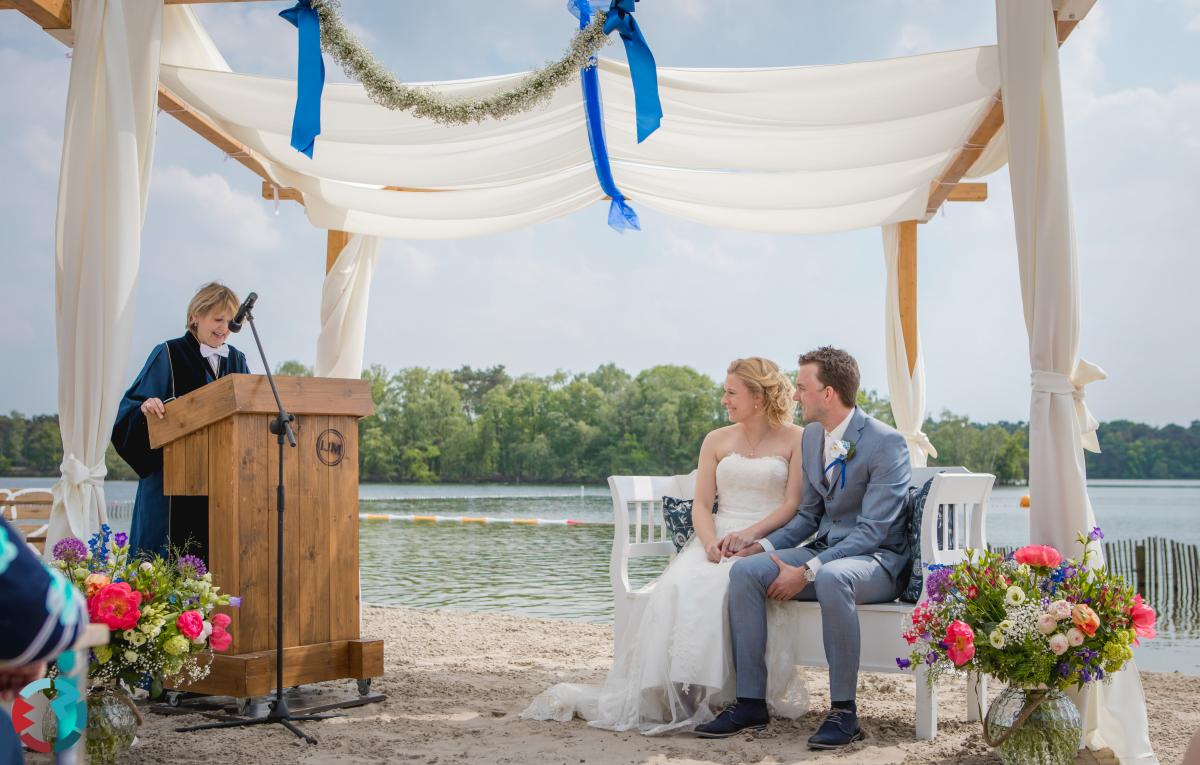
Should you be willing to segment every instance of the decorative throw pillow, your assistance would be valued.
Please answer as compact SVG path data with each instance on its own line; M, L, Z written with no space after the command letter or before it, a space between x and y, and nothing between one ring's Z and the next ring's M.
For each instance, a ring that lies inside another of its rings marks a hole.
M923 586L923 568L920 535L924 505L932 483L932 477L920 488L910 487L906 499L906 510L909 519L908 532L911 558L907 580L898 600L909 603L915 603L919 600Z
M662 501L662 507L665 524L677 552L685 545L694 533L692 518L693 500L686 500L675 497L663 496ZM715 515L719 507L714 500L712 511Z

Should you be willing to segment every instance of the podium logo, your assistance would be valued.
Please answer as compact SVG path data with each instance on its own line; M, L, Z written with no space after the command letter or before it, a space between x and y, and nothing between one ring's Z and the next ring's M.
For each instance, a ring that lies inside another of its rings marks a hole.
M318 459L324 464L331 467L337 466L342 462L345 452L345 444L343 435L337 429L327 429L318 436L316 443L316 451Z

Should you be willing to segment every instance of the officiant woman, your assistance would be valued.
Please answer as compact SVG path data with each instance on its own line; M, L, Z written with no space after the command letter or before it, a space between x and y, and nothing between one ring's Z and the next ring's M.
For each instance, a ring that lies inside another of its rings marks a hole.
M168 545L208 559L207 497L164 497L162 450L150 447L147 419L169 417L164 404L229 374L249 372L244 354L227 344L229 322L236 314L239 304L237 295L225 285L214 282L203 286L190 301L186 314L186 331L182 337L165 341L153 349L144 367L122 399L112 434L112 442L117 452L139 475L130 536L130 554L167 555Z

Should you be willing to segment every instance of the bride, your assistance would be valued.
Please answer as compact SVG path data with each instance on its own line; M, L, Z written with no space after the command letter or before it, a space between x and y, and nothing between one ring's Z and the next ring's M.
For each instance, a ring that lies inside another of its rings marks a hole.
M726 603L732 559L726 551L726 538L754 541L793 519L802 495L801 440L803 429L793 423L793 387L774 362L753 356L730 363L721 401L732 424L707 433L700 450L692 515L695 533L655 583L651 596L636 601L622 645L603 686L559 684L538 695L522 713L522 718L567 721L577 714L596 727L617 730L637 730L650 735L689 729L714 718L715 711L734 701L734 676ZM796 718L807 710L807 692L796 671L786 626L768 627L768 699L774 715ZM783 617L778 604L773 603L767 618L773 622Z

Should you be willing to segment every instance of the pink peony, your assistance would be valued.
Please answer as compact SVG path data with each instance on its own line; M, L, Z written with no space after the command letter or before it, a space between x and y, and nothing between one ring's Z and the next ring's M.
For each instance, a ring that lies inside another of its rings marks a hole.
M1027 564L1032 566L1052 568L1058 566L1062 560L1062 556L1054 547L1043 545L1028 545L1017 550L1014 554L1014 558L1018 563Z
M1052 636L1049 641L1049 649L1056 655L1061 655L1067 651L1069 646L1069 642L1067 636L1059 633Z
M947 655L956 666L961 666L971 660L975 653L974 636L973 631L969 625L959 620L955 620L948 626L944 642L948 644Z
M1075 647L1081 646L1085 639L1084 633L1076 627L1071 627L1067 632L1067 638L1070 646Z
M135 627L140 617L139 607L142 597L142 593L131 589L127 582L105 585L98 590L95 595L87 600L90 621L107 625L111 631L131 629Z
M221 613L217 613L212 616L211 621L215 629L216 628L227 629L232 619L227 614Z
M1048 611L1058 620L1067 619L1071 614L1071 604L1064 600L1060 599L1050 603Z
M1144 603L1141 595L1137 594L1134 598L1134 602L1128 613L1131 619L1134 631L1137 637L1156 638L1156 613L1154 609ZM1140 645L1140 641L1135 637L1134 643Z
M1048 635L1056 631L1058 622L1054 615L1049 613L1045 613L1039 616L1037 624L1039 630L1043 635Z
M202 616L199 611L193 610L183 612L177 619L176 625L183 636L190 640L197 638L204 631L204 621Z
M217 626L214 622L213 631L209 639L210 647L215 651L222 652L228 649L232 642L232 635L223 628Z
M1089 606L1085 604L1076 604L1072 610L1072 619L1075 625L1089 637L1094 636L1100 624L1099 618L1095 611Z

